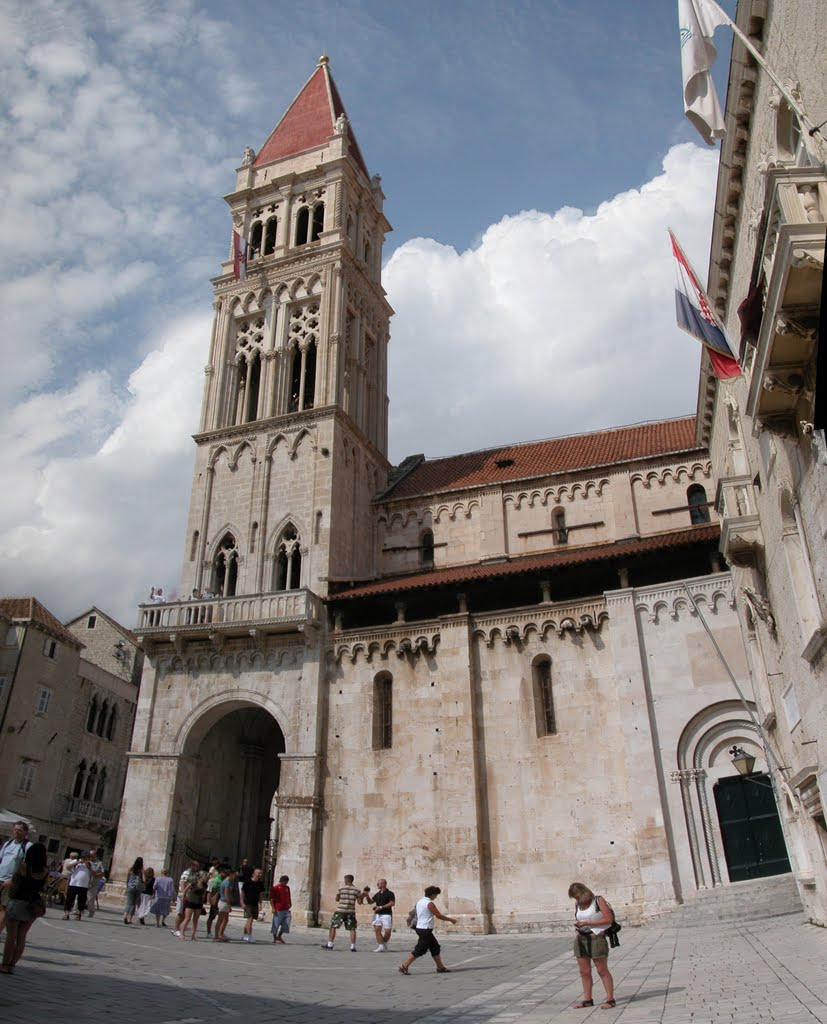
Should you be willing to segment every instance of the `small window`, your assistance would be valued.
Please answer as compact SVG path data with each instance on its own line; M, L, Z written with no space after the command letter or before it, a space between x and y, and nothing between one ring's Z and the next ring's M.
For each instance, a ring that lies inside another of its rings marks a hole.
M114 737L117 724L117 708L113 705L111 709L106 729L106 738L111 741Z
M31 794L36 778L36 764L27 759L23 759L19 764L16 779L16 790L19 794L26 795Z
M94 630L96 627L97 616L93 614L88 617L86 627L89 630Z
M45 656L53 660L57 657L58 645L56 641L48 638L44 641L43 652Z
M374 681L373 749L390 749L392 745L392 689L393 681L390 673L380 673Z
M261 221L256 221L252 227L249 243L250 256L254 258L261 255L263 225Z
M5 634L4 641L4 646L12 647L17 645L17 631L15 626L9 626Z
M5 697L6 689L8 681L9 676L0 676L0 701Z
M428 566L433 566L434 562L434 536L432 530L425 530L422 535L420 545L421 564Z
M87 766L84 759L77 767L74 780L73 793L73 798L80 798L82 794L86 776Z
M97 718L98 706L97 698L93 696L92 700L90 703L87 716L86 729L89 733L94 733Z
M709 505L705 489L702 485L694 484L687 489L687 501L690 513L690 521L692 525L702 524L710 522L710 518Z
M47 847L48 853L52 854L57 852L59 848L59 838L51 839L51 837L48 841Z
M565 545L568 541L568 529L566 525L565 512L562 508L554 511L552 519L553 525L553 536L556 543L560 545Z
M532 666L536 726L538 737L556 734L556 727L553 699L551 667L551 660L547 657L541 657L536 660Z
M52 692L46 688L41 688L39 691L35 711L36 714L44 716L47 714Z

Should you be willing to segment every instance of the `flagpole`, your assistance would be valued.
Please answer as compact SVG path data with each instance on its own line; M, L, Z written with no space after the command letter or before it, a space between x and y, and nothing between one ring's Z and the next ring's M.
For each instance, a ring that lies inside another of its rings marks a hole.
M777 87L791 108L799 118L811 137L820 132L820 126L813 125L789 90L782 82L750 40L720 6L715 0L709 0L719 10L726 23L740 40Z

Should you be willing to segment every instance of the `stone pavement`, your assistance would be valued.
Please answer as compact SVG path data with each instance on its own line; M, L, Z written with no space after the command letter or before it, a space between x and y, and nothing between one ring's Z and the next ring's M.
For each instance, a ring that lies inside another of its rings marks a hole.
M176 941L168 930L122 924L121 914L105 908L91 920L64 922L55 907L32 927L28 949L14 976L0 976L0 1021L11 1024L231 1024L234 1020L294 1024L535 1024L606 1021L627 1024L742 1024L827 1022L827 931L806 924L799 913L741 924L713 923L699 927L682 926L676 914L642 928L622 930L620 948L610 952L618 1002L616 1010L573 1010L581 991L568 935L442 936L443 956L453 973L435 975L430 959L416 962L409 977L400 976L396 967L412 942L404 928L393 936L389 953L375 954L366 928L360 931L360 952L352 954L341 931L332 952L321 951L324 930L294 929L285 946L273 946L267 926L258 924L255 944ZM242 923L234 916L227 934L238 940Z

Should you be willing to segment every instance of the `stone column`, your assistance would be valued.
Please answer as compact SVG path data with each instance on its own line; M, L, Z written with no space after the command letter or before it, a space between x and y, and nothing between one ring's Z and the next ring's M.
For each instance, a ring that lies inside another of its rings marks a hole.
M254 865L259 866L261 850L258 840L258 819L261 801L261 780L265 750L260 745L242 743L240 747L242 763L242 780L238 795L240 802L239 815L237 859L247 857Z
M321 758L315 753L282 753L279 790L276 802L278 817L277 858L279 874L288 874L291 880L294 912L297 916L303 913L303 924L315 925L319 904L319 890L321 811L322 801L317 794Z

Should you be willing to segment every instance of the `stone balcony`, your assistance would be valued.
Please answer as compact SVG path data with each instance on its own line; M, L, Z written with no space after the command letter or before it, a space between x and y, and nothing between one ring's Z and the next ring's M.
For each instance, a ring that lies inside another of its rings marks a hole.
M179 601L164 603L143 604L139 608L139 619L135 630L141 643L162 641L173 642L219 637L225 638L304 631L307 627L316 627L322 620L323 606L319 597L307 588L288 591L242 595L220 599Z
M746 413L753 418L755 435L763 429L791 433L798 430L802 421L811 420L813 397L817 331L823 270L827 213L827 182L819 168L783 167L768 170L764 209L759 238L760 268L766 283L764 311L757 346L747 355L747 368L751 371Z
M87 825L111 827L115 822L118 815L118 809L100 804L91 800L76 798L67 798L66 806L62 816L64 821L79 826Z
M721 535L719 549L730 564L742 567L754 565L764 544L752 478L748 474L723 477L718 482L715 505L721 520Z

